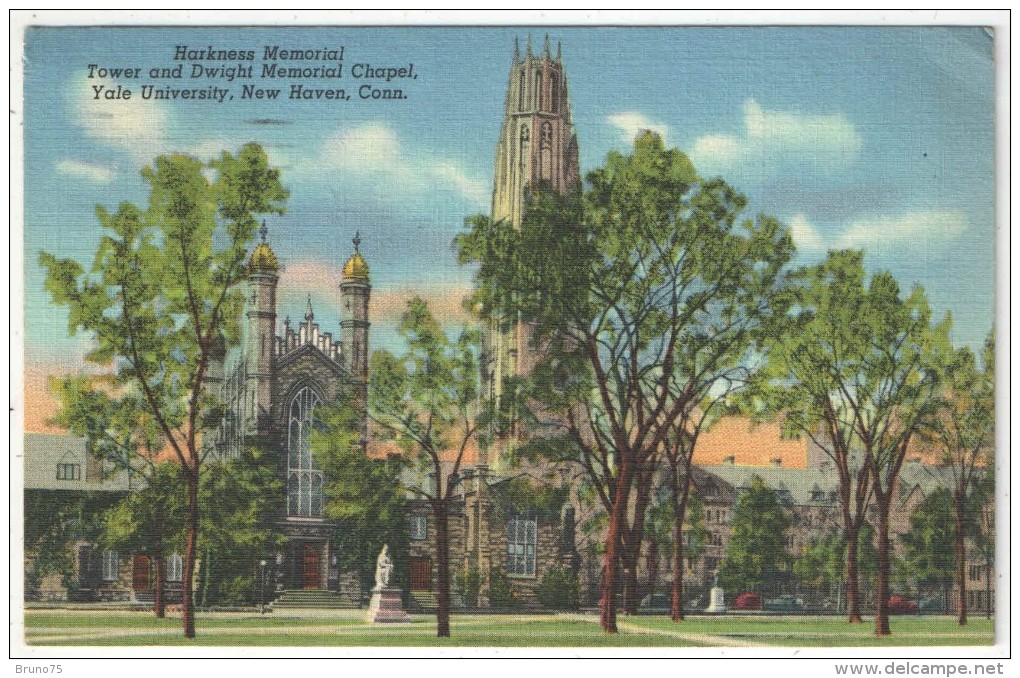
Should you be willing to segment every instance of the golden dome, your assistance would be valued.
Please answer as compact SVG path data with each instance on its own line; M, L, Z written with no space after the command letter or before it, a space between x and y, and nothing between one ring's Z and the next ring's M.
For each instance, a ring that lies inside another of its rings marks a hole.
M362 256L357 250L348 260L345 264L342 271L344 279L367 281L369 280L369 267Z
M269 245L265 242L261 242L255 248L252 253L249 263L249 270L254 273L277 273L279 270L279 263L277 257Z

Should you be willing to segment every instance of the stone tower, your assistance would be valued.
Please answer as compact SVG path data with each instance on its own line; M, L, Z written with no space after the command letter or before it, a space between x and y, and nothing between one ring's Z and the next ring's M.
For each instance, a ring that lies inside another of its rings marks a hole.
M245 409L247 421L254 425L245 428L257 431L260 436L268 433L272 396L272 382L276 350L276 293L278 280L279 264L277 257L266 241L267 229L264 222L260 231L262 241L254 248L249 262L248 285L248 299L244 340L244 356L246 391L250 400Z
M345 264L342 271L341 292L343 303L343 311L341 323L343 352L346 364L356 385L363 387L367 384L368 368L369 303L371 289L368 266L360 252L360 232L353 239L355 251Z
M516 40L505 100L504 116L496 151L491 217L494 221L507 220L517 228L521 225L529 192L543 185L564 194L577 188L580 182L577 139L572 123L567 82L559 45L553 58L547 35L541 55L533 55L530 37L523 58ZM520 322L513 323L509 331L501 330L495 320L487 332L483 380L491 397L496 401L501 396L503 378L528 373L534 363L529 357L529 328ZM492 458L479 460L499 467L501 445L497 445Z

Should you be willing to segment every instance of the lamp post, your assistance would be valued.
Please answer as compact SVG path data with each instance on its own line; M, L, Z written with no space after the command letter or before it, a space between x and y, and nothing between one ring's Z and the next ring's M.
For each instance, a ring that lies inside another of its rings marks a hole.
M259 594L260 605L259 608L260 614L265 614L265 605L264 601L266 580L265 579L265 571L267 563L264 559L260 561Z

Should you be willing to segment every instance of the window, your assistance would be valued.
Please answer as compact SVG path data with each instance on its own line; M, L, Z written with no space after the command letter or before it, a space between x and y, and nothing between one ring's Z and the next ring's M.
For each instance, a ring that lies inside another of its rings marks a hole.
M183 558L178 554L174 553L167 558L166 563L166 570L165 579L169 582L180 582L183 578Z
M305 387L293 399L290 410L288 434L288 514L292 516L304 516L317 517L322 515L323 495L322 497L323 475L314 459L310 447L310 435L315 425L314 409L321 401L311 388Z
M81 480L81 468L80 464L61 463L56 465L56 480Z
M968 565L968 576L970 580L975 581L980 581L982 574L982 566L978 565Z
M515 517L508 522L507 529L507 545L508 559L507 570L508 574L526 576L534 576L536 571L537 520L533 519L527 519Z
M119 576L119 557L117 551L104 551L102 558L102 562L101 571L103 580L108 582L117 580Z
M412 540L425 540L427 537L427 516L411 516L409 520L409 538Z

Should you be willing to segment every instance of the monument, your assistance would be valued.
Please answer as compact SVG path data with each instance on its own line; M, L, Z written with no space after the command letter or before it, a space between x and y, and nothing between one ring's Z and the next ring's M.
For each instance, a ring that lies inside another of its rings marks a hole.
M713 582L713 586L710 592L710 603L709 607L705 609L705 612L711 614L722 614L726 613L726 609L723 589L719 585L719 573L716 571Z
M410 617L403 608L401 588L391 586L393 562L389 554L388 545L384 545L377 559L374 588L373 588L367 615L367 621L371 623L389 623L410 621Z

